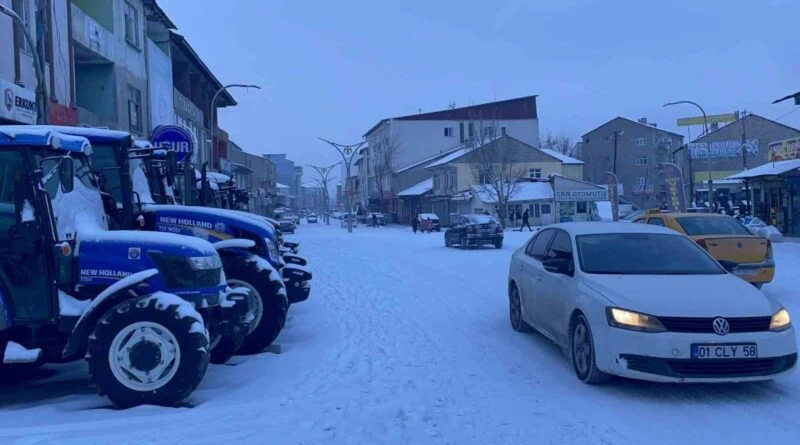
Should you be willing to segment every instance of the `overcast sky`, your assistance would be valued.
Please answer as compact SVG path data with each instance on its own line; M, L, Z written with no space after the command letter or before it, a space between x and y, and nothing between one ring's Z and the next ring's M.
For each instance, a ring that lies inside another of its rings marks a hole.
M619 114L632 119L645 117L662 127L686 135L686 128L675 128L675 118L698 115L691 106L661 108L664 102L687 99L699 102L709 115L746 109L772 119L796 110L790 101L771 106L770 101L800 90L800 34L797 29L800 7L799 0L673 0L651 1L540 0L454 1L414 0L397 1L159 0L161 6L222 83L257 83L264 91L231 90L240 105L220 111L220 123L237 143L253 153L287 153L296 163L321 165L336 162L338 154L318 140L319 136L343 143L359 142L364 132L382 118L444 109L451 101L460 106L537 94L541 134L567 134L572 140ZM782 117L779 122L800 128L800 111Z

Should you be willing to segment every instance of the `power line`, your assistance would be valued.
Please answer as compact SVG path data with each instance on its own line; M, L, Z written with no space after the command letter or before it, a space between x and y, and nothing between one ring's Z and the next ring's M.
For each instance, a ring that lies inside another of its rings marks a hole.
M777 121L793 113L799 109L800 109L800 107L796 107L794 108L788 112L774 119L776 121Z

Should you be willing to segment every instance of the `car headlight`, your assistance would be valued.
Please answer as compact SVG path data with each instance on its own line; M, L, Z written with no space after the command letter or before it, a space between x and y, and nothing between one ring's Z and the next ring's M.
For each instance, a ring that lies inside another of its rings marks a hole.
M217 254L212 256L190 257L188 259L190 267L195 270L205 270L221 268L222 264L220 257Z
M609 307L606 312L609 325L613 327L643 332L665 332L666 330L662 324L656 317L649 315L617 308Z
M268 254L271 260L272 259L276 259L280 258L280 255L278 251L277 245L271 239L267 238L265 238L265 242L267 247Z
M771 319L769 330L777 332L785 330L791 327L791 320L790 316L788 312L785 308L782 308L773 315Z

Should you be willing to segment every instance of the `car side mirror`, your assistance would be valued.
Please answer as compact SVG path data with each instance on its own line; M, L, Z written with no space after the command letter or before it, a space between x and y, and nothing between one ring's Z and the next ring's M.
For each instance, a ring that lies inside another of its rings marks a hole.
M738 267L738 263L732 261L726 260L719 260L720 265L728 272L731 273Z
M70 193L74 188L74 172L73 159L70 157L63 157L59 162L58 171L61 190L64 193Z
M550 259L543 262L543 266L545 270L551 273L573 276L574 272L573 265L571 259L558 258L554 259Z

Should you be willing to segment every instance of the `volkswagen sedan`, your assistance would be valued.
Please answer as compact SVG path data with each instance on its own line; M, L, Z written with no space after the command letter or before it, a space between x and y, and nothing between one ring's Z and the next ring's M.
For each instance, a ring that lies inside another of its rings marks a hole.
M566 350L578 379L586 383L602 383L612 375L662 382L721 382L769 380L793 372L797 359L796 337L788 311L777 302L726 270L735 267L735 263L719 262L689 238L667 228L649 225L618 223L564 223L545 227L512 255L508 284L511 326L517 331L536 330Z

